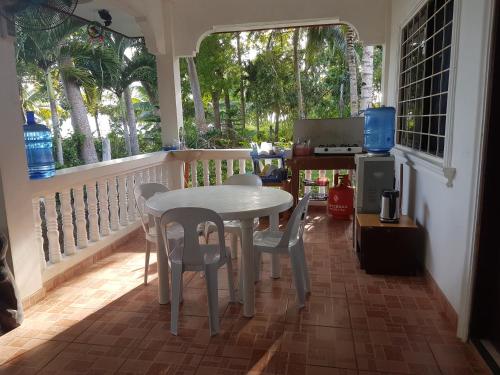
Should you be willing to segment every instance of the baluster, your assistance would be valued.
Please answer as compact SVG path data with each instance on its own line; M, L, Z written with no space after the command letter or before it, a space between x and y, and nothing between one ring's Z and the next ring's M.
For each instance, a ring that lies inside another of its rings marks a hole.
M162 174L162 178L161 180L163 185L167 186L168 188L168 173L166 164L163 164L161 167Z
M96 192L96 185L95 181L94 181L87 184L87 199L88 211L89 231L89 235L90 241L96 242L100 240L98 210Z
M239 162L239 174L245 174L246 172L246 160L244 159L240 159Z
M108 182L109 192L109 198L110 220L110 224L111 230L116 231L119 229L119 210L118 201L117 182L116 177L111 177Z
M118 181L119 207L119 221L121 226L127 226L128 224L127 210L128 206L127 198L126 185L126 177L125 175L121 175L117 177Z
M87 247L88 241L87 231L86 224L85 210L84 193L83 186L79 186L73 189L74 195L74 202L76 219L77 237L77 244L79 248L83 248Z
M141 171L137 171L134 176L135 180L134 188L141 185L142 183L142 179L141 181L142 175ZM135 198L134 191L132 191L133 196L130 198L134 200L135 213L135 217L138 218L139 218L139 212L136 204Z
M326 193L326 187L324 186L320 186L319 189L319 193L324 194ZM319 177L325 177L326 175L326 171L324 170L319 170Z
M149 182L153 183L156 182L156 178L155 169L154 167L150 167L149 170Z
M128 218L129 222L135 222L136 218L136 211L134 193L134 174L132 173L127 175L127 183L128 205Z
M197 164L198 164L196 160L190 162L191 176L191 181L192 187L196 187L198 186L197 175Z
M159 165L155 167L156 182L158 183L162 183L162 169L161 165Z
M209 164L209 160L204 160L202 161L203 167L203 174L204 186L209 186L210 184L210 179Z
M37 247L37 251L40 257L40 263L41 271L45 271L47 264L43 247L43 240L41 224L42 224L42 220L40 214L40 198L33 198L32 203L34 219L34 223L35 239Z
M148 183L150 182L149 175L149 171L148 169L144 169L143 171L142 169L142 183Z
M216 184L218 185L222 184L222 164L221 160L215 160L215 168L216 180Z
M101 179L98 183L98 196L100 224L100 232L101 236L106 236L110 234L109 208L108 197L108 190L107 183L106 179Z
M310 180L312 175L312 174L311 170L306 170L305 173L305 179ZM311 187L309 186L305 186L304 189L304 193L309 193L311 191Z
M62 226L63 235L64 253L66 255L71 255L75 253L76 249L74 236L73 213L73 208L71 202L71 189L64 189L59 195L61 204Z
M49 194L45 199L45 214L47 230L47 235L49 246L49 259L52 263L56 263L60 262L62 258L60 246L59 241L59 236L56 207L55 194Z
M227 178L231 177L234 173L233 164L233 160L231 159L229 160L227 160Z

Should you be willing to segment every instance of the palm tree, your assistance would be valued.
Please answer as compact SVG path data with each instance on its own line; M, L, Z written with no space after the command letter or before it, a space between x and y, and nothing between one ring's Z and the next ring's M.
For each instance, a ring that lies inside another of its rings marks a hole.
M294 29L293 36L293 51L294 69L296 85L298 114L299 119L304 119L304 107L302 90L301 79L300 65L301 63L299 53L299 49L300 33L301 29L297 27Z
M361 98L361 110L367 109L371 104L373 100L373 84L374 62L374 46L364 46L363 50L362 65L362 75Z
M307 57L311 60L313 55L326 46L333 50L338 50L344 55L348 65L350 94L350 110L351 116L356 116L359 111L358 80L358 58L356 50L356 35L353 29L346 25L332 25L330 26L321 26L309 28L306 48Z
M42 33L38 32L27 32L22 30L18 30L16 35L17 59L19 63L31 64L43 72L44 81L46 88L48 100L51 112L51 119L56 146L56 159L60 166L64 164L61 135L60 134L58 108L54 89L53 78L53 73L57 68L57 64L59 52L67 37L80 28L82 24L69 20L55 28Z
M202 98L200 86L194 57L186 57L187 63L188 73L191 90L193 97L195 113L195 122L197 127L200 132L204 133L208 130Z

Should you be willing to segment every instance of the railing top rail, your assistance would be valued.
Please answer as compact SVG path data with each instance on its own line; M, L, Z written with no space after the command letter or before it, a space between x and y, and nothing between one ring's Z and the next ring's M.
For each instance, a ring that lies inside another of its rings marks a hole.
M167 160L175 160L187 162L199 160L227 160L250 159L250 155L251 149L189 149L191 150L186 150L170 151Z
M48 193L58 192L65 189L84 184L90 181L94 181L111 176L120 175L163 163L167 158L167 152L161 151L157 152L117 159L86 165L58 170L55 176L49 179L41 180L33 180L29 182L32 188L32 195L42 195Z

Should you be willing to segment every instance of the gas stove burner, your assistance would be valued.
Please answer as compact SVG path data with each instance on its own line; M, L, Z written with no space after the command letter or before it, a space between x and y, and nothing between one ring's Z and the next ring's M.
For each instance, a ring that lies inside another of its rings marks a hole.
M321 145L314 148L314 153L318 155L342 154L353 154L362 152L362 147L359 147L358 144L341 144L339 147L334 144L330 144L328 145Z

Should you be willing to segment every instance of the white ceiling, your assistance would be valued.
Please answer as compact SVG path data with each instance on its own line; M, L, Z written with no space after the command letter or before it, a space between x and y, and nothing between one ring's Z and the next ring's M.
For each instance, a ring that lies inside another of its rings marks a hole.
M138 37L143 36L141 31L134 17L123 10L123 2L121 7L116 5L113 1L105 0L79 0L78 4L75 11L75 15L90 21L97 21L103 23L98 14L98 10L103 9L107 9L110 13L112 17L112 23L109 27L111 30L116 31L129 37Z

